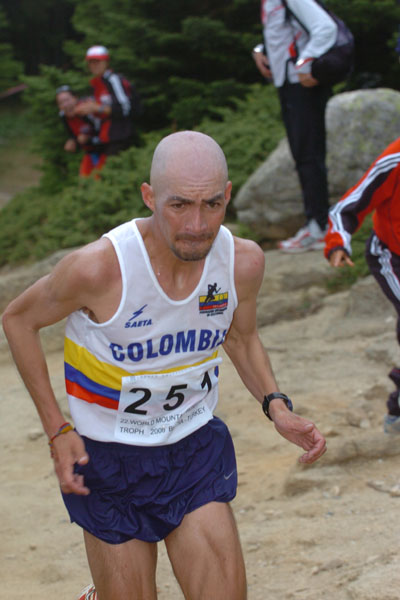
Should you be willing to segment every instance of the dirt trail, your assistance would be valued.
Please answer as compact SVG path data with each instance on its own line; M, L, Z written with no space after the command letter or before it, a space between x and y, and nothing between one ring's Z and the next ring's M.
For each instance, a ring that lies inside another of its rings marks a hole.
M298 450L280 437L264 416L258 404L243 387L227 356L221 369L221 397L218 413L229 424L236 446L239 471L239 490L233 505L241 536L247 567L250 600L398 600L400 586L399 531L397 516L400 510L399 439L382 434L382 421L387 393L392 388L386 374L399 358L395 335L395 319L390 307L375 295L375 284L369 280L349 292L328 296L317 286L312 295L307 285L307 311L301 298L301 286L291 292L297 303L288 315L275 315L274 321L261 329L262 339L269 352L282 390L293 398L297 412L315 420L327 437L328 451L324 458L312 467L302 468L297 464ZM3 459L0 466L0 557L1 598L40 600L53 597L70 600L90 581L79 528L69 524L57 486L45 439L31 401L24 390L7 353L3 349L0 353L0 443ZM305 282L307 273L324 273L325 263L316 257L282 259L276 252L268 252L266 278L260 303L265 321L280 302L290 271L295 275L303 264ZM173 577L162 545L160 545L158 584L160 600L177 600L182 598ZM53 350L49 355L49 364L55 389L60 402L65 407L61 350ZM59 332L55 332L52 348L60 345Z
M30 152L30 139L22 139L20 140L13 140L12 143L2 144L0 139L0 208L6 204L13 196L31 186L37 185L41 176L40 167L40 159Z

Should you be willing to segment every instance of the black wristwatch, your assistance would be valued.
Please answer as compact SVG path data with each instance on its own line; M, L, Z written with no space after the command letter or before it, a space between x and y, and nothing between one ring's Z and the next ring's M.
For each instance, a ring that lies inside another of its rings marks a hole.
M283 400L290 411L293 411L293 405L291 400L285 394L278 392L273 393L268 394L270 395L265 396L262 404L262 408L264 413L268 418L268 419L272 421L269 411L269 406L271 401L278 398Z

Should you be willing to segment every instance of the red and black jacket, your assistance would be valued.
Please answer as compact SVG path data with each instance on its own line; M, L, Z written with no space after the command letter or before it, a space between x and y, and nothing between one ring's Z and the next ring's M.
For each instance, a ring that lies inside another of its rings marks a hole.
M117 74L108 69L103 76L93 78L90 82L93 88L95 100L102 105L106 105L111 107L111 115L100 115L101 123L99 137L101 143L105 144L129 139L133 136L134 130L133 117L137 116L140 112L140 105L139 98L134 87L123 75Z
M344 249L350 256L351 252L351 236L361 225L366 215L374 211L373 220L373 227L376 234L381 241L386 244L392 253L400 255L400 137L386 148L382 154L377 158L357 184L349 190L337 204L329 212L329 228L325 239L326 243L324 254L328 258L335 249Z

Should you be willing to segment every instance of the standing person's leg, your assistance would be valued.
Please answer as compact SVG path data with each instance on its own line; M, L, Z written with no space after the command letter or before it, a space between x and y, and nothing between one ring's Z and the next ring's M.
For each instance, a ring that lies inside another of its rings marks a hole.
M330 89L322 86L318 86L311 88L305 88L301 86L301 93L299 97L299 109L301 113L297 119L301 149L298 164L298 171L304 195L305 211L308 220L314 219L322 230L325 230L328 221L329 203L329 198L326 161L326 137L325 114L326 105L330 95Z
M98 600L121 600L125 599L144 600L155 600L157 597L155 576L157 559L157 544L149 543L138 540L131 540L122 544L108 544L85 531L84 536L88 560Z
M100 171L103 167L106 162L107 156L105 153L101 153L98 155L98 159L94 168L96 171ZM95 178L98 179L100 179L100 175L96 174Z
M85 152L80 163L79 174L81 177L85 177L89 176L94 167L91 156L90 154Z
M101 170L101 169L105 163L106 158L106 154L100 153L86 152L83 157L81 162L80 167L79 175L83 177L87 177L95 170Z
M383 292L393 305L398 315L397 326L396 330L398 343L400 344L400 256L392 253L379 239L374 232L366 243L366 259L371 273L377 281ZM390 379L395 383L397 389L389 395L387 402L388 413L385 417L384 428L387 433L400 433L400 368L393 368L389 375Z
M286 84L279 89L279 93L283 118L291 151L297 168L303 195L304 208L307 222L314 219L322 230L326 228L329 206L326 160L326 138L325 115L326 105L330 95L330 88L323 86L318 86L311 88L304 87L299 84Z
M133 142L132 137L124 139L107 143L105 147L105 152L107 156L115 156L132 146Z
M171 533L165 540L168 553L177 579L187 600L246 600L246 580L244 563L236 524L230 506L224 503L212 502L193 511L185 516L180 526Z

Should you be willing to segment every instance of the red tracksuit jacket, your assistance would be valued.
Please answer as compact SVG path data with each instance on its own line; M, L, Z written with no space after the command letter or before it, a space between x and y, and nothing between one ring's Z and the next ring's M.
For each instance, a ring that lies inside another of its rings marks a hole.
M328 259L333 250L343 248L351 255L351 236L361 225L366 215L374 211L373 220L373 227L376 234L381 241L386 244L392 253L400 255L400 137L386 148L382 154L377 158L357 184L349 190L337 204L331 208L329 215L329 228L326 237L325 255Z

